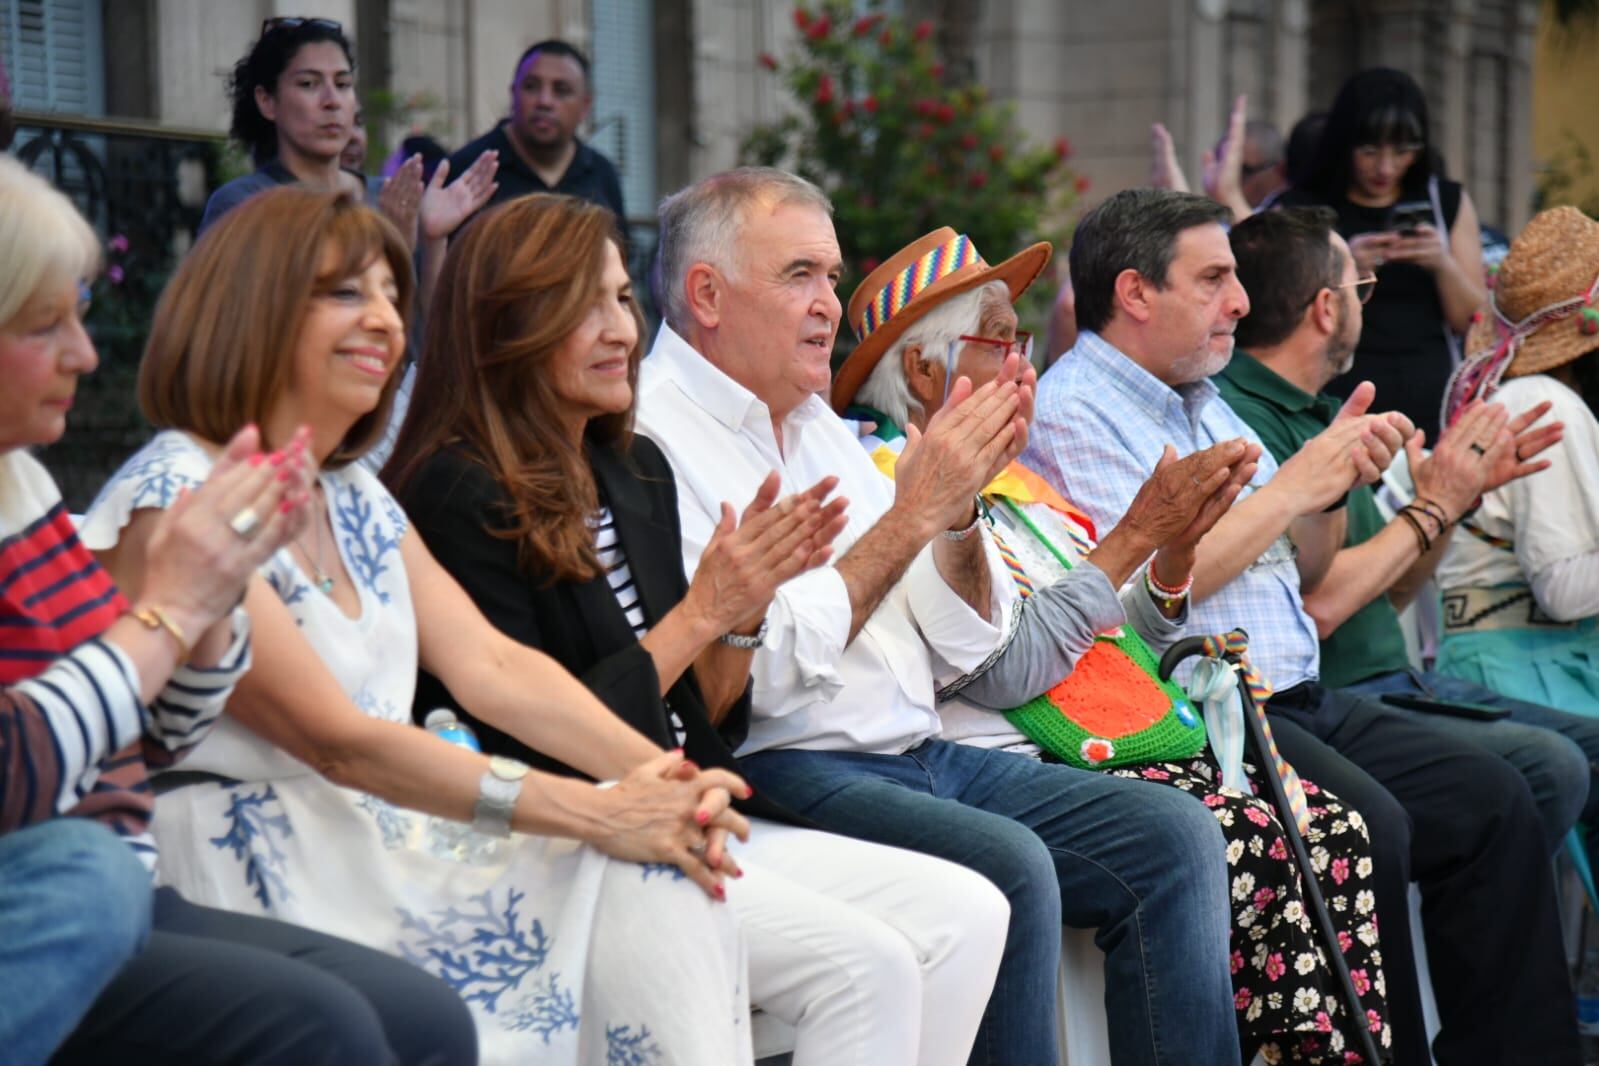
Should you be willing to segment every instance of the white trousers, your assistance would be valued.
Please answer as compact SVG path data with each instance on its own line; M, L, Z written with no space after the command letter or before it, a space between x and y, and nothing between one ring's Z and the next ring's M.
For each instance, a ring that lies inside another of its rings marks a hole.
M941 859L823 832L756 820L748 844L734 846L745 877L726 882L748 949L751 1003L797 1029L793 1066L955 1066L967 1062L1006 942L1009 906L1000 891L978 873Z

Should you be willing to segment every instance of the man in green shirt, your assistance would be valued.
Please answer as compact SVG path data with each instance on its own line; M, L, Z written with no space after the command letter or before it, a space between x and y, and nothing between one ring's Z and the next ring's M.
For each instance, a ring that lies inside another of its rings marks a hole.
M1384 699L1402 713L1427 716L1428 723L1502 755L1529 780L1552 851L1580 814L1590 825L1599 809L1599 788L1590 787L1599 752L1599 721L1504 697L1480 685L1412 668L1398 616L1431 576L1455 528L1484 491L1545 468L1532 458L1560 438L1560 424L1529 428L1547 412L1547 403L1511 418L1500 404L1477 404L1444 431L1430 455L1423 455L1420 432L1405 447L1416 494L1391 521L1384 521L1369 484L1350 490L1342 521L1330 524L1333 544L1304 543L1301 529L1290 530L1301 553L1301 595L1321 638L1322 680L1326 685ZM1357 277L1355 264L1328 211L1276 211L1254 216L1231 231L1239 279L1250 296L1251 312L1238 324L1235 358L1215 380L1225 401L1254 429L1279 463L1327 428L1340 410L1340 400L1320 392L1328 382L1349 369L1362 326L1361 306L1378 279ZM1349 402L1369 400L1372 386L1363 382Z

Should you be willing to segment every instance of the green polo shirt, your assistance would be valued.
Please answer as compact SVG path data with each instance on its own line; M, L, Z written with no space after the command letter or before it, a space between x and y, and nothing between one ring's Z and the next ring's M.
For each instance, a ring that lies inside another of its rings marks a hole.
M1342 402L1326 393L1312 396L1241 350L1215 380L1222 397L1255 432L1280 464L1330 425ZM1321 683L1336 688L1409 667L1408 654L1398 615L1386 595L1380 595L1349 618L1328 638L1321 642ZM1361 485L1348 493L1346 547L1358 546L1386 525L1369 486Z

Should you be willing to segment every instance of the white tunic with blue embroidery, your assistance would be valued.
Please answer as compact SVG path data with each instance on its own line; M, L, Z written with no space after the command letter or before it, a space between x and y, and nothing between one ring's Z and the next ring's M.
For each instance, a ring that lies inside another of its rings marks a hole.
M160 879L197 903L279 918L401 955L451 983L474 1011L484 1062L633 1065L746 1063L751 1059L742 947L731 910L711 903L675 869L618 862L575 842L516 835L500 862L469 866L429 852L431 818L330 783L226 714L182 766L231 779L179 787L158 800L155 833L161 852ZM260 570L352 701L368 715L409 724L418 663L416 619L399 547L408 527L402 510L372 473L354 464L320 475L339 553L360 595L361 617L352 620L316 588L286 549L275 554ZM185 434L166 430L126 463L93 504L80 535L92 549L112 547L134 510L169 507L181 489L201 484L212 466L210 456Z

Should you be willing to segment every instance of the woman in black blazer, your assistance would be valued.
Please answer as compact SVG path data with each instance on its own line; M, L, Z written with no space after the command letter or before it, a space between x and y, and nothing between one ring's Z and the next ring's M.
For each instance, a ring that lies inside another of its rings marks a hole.
M844 501L827 501L834 479L779 501L775 472L739 516L729 504L693 583L684 577L675 484L670 466L654 443L631 433L641 329L613 220L602 208L566 197L534 196L510 202L483 216L451 247L442 271L413 402L384 475L429 548L500 629L562 662L620 716L663 747L680 746L698 764L731 766L752 715L748 669L772 595L782 582L824 562L843 523ZM758 794L740 806L753 818L751 839L735 861L713 834L703 860L732 874L728 892L749 947L751 1002L796 1027L794 1064L966 1062L1005 941L1008 910L997 888L963 868L918 854L823 833ZM418 689L417 715L444 705L472 722L486 750L570 773L512 736L462 714L442 685L424 674Z

